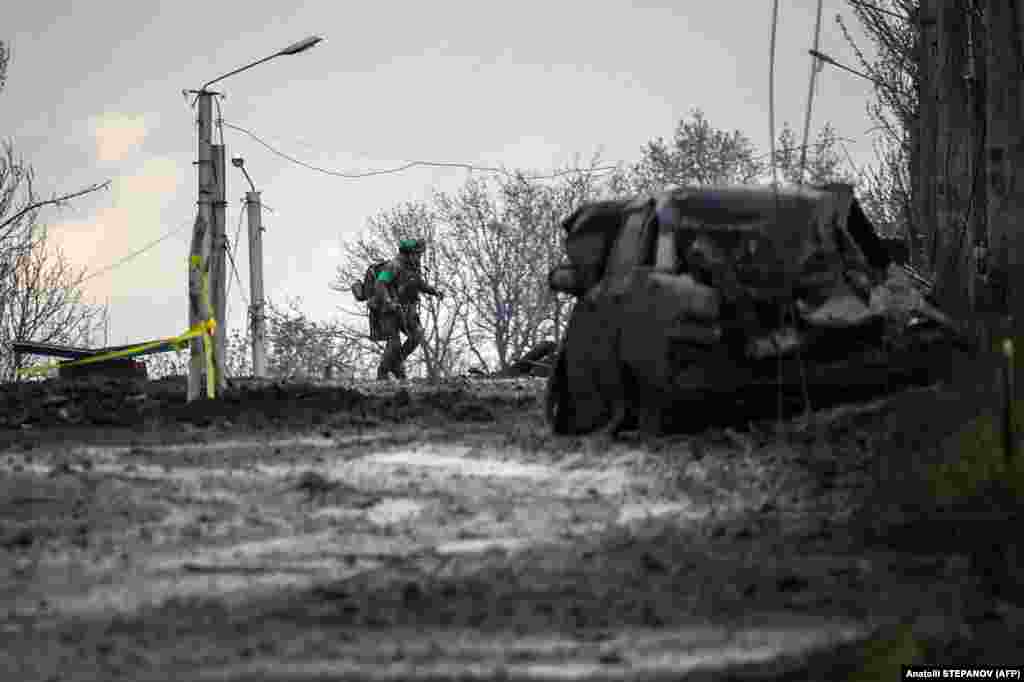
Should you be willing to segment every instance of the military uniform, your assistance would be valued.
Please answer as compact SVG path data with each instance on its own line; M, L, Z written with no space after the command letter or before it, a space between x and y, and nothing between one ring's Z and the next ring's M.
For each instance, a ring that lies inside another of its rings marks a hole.
M441 298L443 294L423 280L419 264L419 255L423 250L422 244L414 240L402 240L399 255L378 273L370 305L375 313L378 337L387 341L378 369L377 378L382 381L392 374L399 379L405 379L404 362L423 341L424 335L418 312L420 293ZM405 342L401 342L401 334L406 336Z

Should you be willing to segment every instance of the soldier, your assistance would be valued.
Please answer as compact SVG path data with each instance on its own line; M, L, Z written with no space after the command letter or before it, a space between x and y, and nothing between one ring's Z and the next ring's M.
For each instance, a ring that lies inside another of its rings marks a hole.
M399 244L399 255L378 272L370 304L375 310L381 336L387 341L377 372L378 381L387 379L389 373L400 379L405 379L404 362L423 340L423 332L418 313L419 296L421 292L442 299L444 294L424 281L421 272L421 256L425 248L422 239L402 239ZM402 344L400 336L403 332L407 339Z

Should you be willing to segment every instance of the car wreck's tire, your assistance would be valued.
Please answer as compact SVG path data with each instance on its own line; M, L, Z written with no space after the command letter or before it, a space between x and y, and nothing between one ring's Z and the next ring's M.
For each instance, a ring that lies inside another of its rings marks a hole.
M560 346L556 351L553 366L546 385L545 398L545 415L547 422L554 433L563 435L569 432L567 415L568 405L566 363L564 347Z

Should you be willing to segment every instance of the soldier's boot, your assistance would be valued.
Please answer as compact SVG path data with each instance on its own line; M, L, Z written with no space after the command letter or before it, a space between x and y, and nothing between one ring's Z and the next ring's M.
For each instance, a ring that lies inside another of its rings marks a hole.
M405 362L421 344L423 339L423 333L421 327L416 323L410 324L406 324L406 337L405 342L401 346L399 358L397 365L402 366ZM403 368L402 373L398 378L405 379L405 373Z
M378 368L378 380L387 380L389 372L397 377L401 371L401 344L398 335L389 337Z

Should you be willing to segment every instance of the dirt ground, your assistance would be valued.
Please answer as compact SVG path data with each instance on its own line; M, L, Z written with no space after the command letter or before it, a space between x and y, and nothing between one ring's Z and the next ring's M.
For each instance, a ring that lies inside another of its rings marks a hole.
M901 661L1019 663L1024 617L1017 594L994 593L968 541L896 541L864 518L880 479L879 448L889 447L893 410L936 393L934 388L817 412L809 425L766 421L662 438L629 434L620 439L552 437L541 416L542 380L457 381L446 385L238 386L219 402L185 404L183 382L50 382L9 386L0 391L0 667L10 680L371 680L894 679Z

